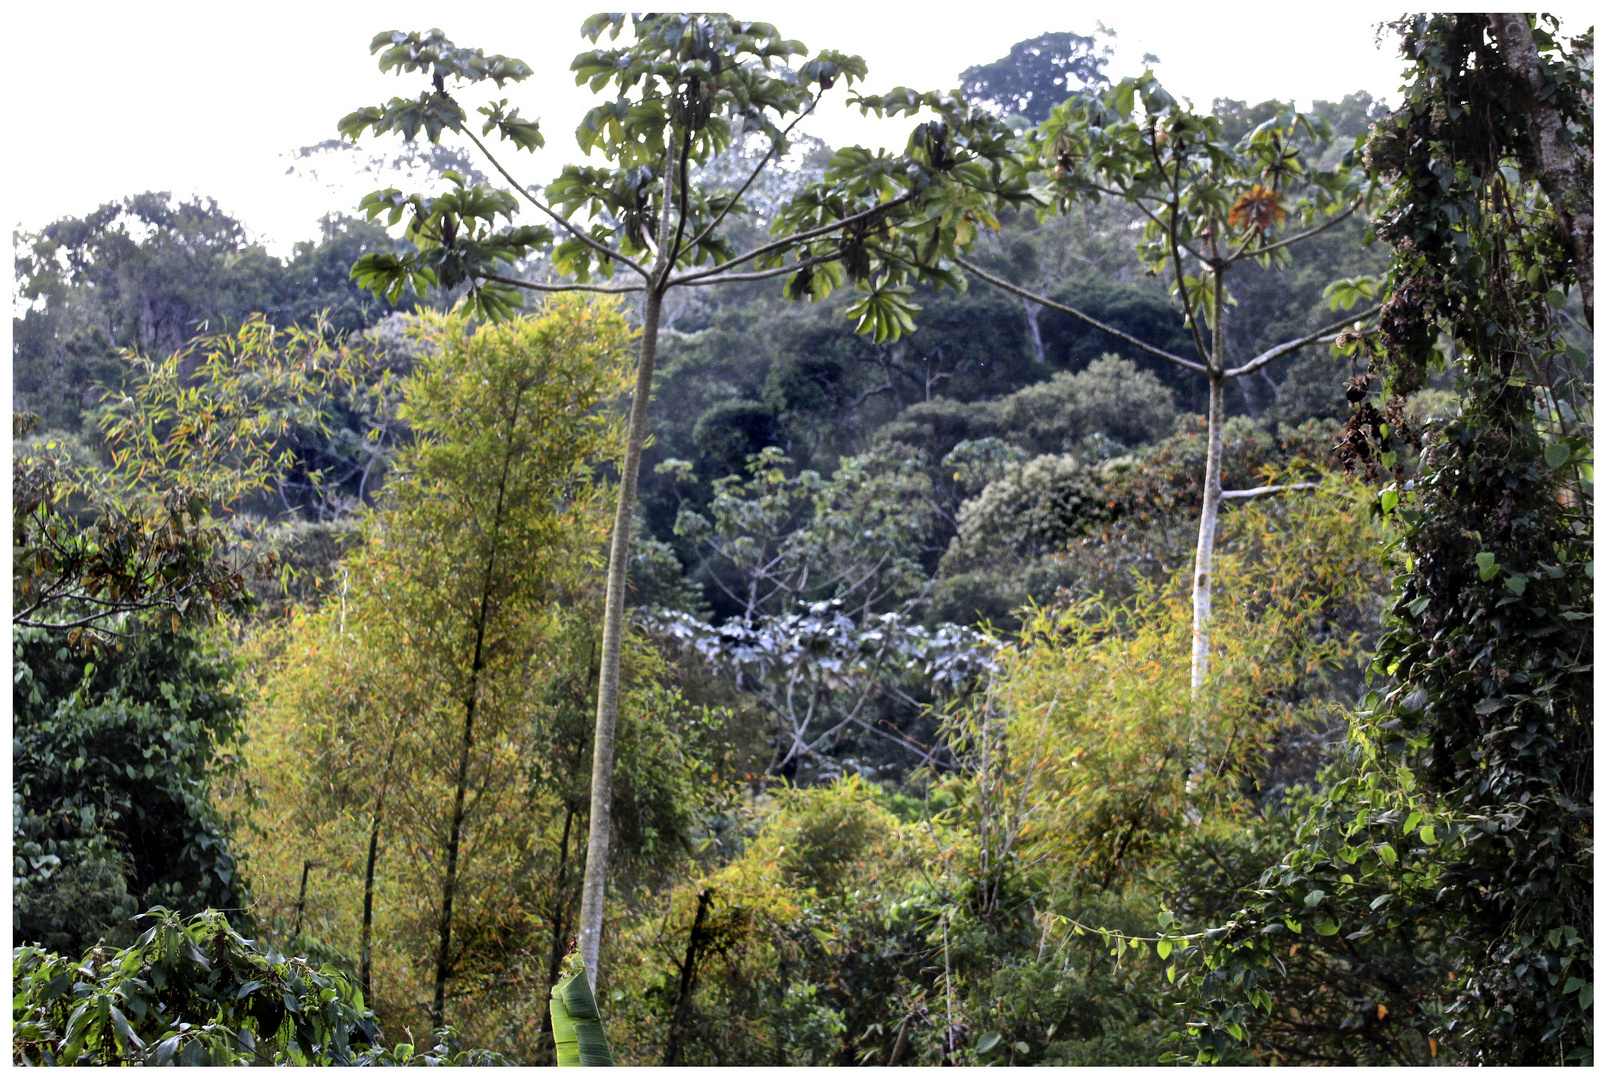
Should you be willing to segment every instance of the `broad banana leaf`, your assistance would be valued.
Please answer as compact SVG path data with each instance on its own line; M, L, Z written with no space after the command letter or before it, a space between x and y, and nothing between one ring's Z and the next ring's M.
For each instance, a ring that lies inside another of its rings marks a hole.
M613 1066L615 1062L601 1024L600 1017L585 971L584 964L576 952L565 961L564 969L569 975L553 987L550 1006L558 1066Z

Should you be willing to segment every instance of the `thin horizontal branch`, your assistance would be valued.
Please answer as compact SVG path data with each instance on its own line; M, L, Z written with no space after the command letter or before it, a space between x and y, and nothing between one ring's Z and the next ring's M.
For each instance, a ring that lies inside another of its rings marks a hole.
M1375 315L1382 311L1379 305L1329 325L1302 338L1274 346L1243 365L1224 371L1224 378L1229 379L1254 372L1267 364L1307 345L1335 337L1347 326Z
M862 719L855 717L853 722L866 730L900 745L916 753L924 760L931 760L938 748L936 746L929 748L923 748L910 741L898 733L892 733L881 729Z
M1130 188L1110 188L1095 184L1091 184L1094 188L1104 194L1123 199L1140 210L1147 217L1170 235L1173 230L1141 201L1141 197L1136 197L1130 194ZM1207 262L1206 257L1183 241L1178 241L1178 247L1200 262ZM1176 210L1174 205L1173 210L1175 216Z
M1204 373L1208 370L1204 365L1148 344L1133 336L1100 321L1076 309L1025 289L985 271L963 258L955 258L958 264L985 281L1011 293L1049 308L1072 316L1151 355L1164 359L1193 371Z
M857 397L852 404L850 408L857 408L862 405L871 397L883 393L895 393L895 388L890 379L884 385L868 390Z
M696 280L677 279L670 281L670 287L681 285L702 287L734 282L757 281L790 274L806 268L834 261L841 257L837 252L814 256L800 262L764 270L704 277Z
M705 271L696 271L671 280L670 285L686 284L700 278L712 276L731 266L739 265L775 251L825 235L903 204L914 198L914 192L909 192L897 198L827 224L792 234L767 244L759 246Z
M1235 253L1234 259L1260 256L1283 247L1289 246L1326 231L1354 214L1361 204L1361 198L1357 198L1341 213L1334 216L1323 223L1310 229L1254 250Z
M646 285L601 286L597 285L572 283L568 284L536 283L494 274L481 275L485 280L497 282L528 290L542 292L586 292L608 294L621 294L645 291Z
M1269 485L1249 489L1227 490L1221 492L1220 497L1225 499L1234 498L1249 498L1286 491L1301 490L1314 490L1321 486L1314 482L1300 482L1300 483Z
M12 625L51 630L64 630L88 627L104 619L137 610L132 608L105 611L68 622L55 623L30 619L14 619ZM96 627L97 632L116 633L101 627Z
M38 593L39 598L19 611L14 611L13 616L14 623L55 602L64 594L60 591L72 576L72 571L68 569L59 574L56 580Z

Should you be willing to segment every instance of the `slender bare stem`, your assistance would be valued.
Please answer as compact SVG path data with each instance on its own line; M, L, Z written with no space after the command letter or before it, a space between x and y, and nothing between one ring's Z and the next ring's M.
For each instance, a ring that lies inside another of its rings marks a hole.
M1359 197L1343 211L1317 226L1267 245L1246 252L1242 247L1229 261L1234 261L1240 258L1254 258L1297 243L1328 230L1348 218L1360 208L1363 200Z
M1221 491L1219 497L1223 499L1242 498L1249 498L1295 490L1314 490L1321 486L1314 482L1299 482L1299 483L1268 485L1248 489L1226 490Z
M1030 291L985 271L963 258L956 258L956 263L985 281L1020 297L1072 316L1149 354L1203 374L1209 369L1204 365L1148 344L1135 337L1098 320L1074 308Z
M498 172L522 195L536 207L582 243L608 258L623 263L644 277L648 277L648 270L627 256L598 242L542 201L530 190L513 176L489 150L466 126L462 131L477 147Z
M770 149L726 205L703 230L687 243L687 250L694 249L714 231L755 181L774 156L779 145L805 117L811 114L820 99L820 93L816 93L802 112L782 131L780 140L773 142Z
M681 242L684 235L687 219L689 202L688 193L688 171L687 160L691 139L691 132L688 128L683 134L678 163L679 172L678 215L674 237L669 246L660 285L667 281L682 253Z
M1138 199L1131 194L1130 189L1124 188L1108 188L1098 184L1090 184L1094 189L1108 195L1123 199L1135 207L1152 221L1164 229L1169 229L1166 223ZM1181 243L1182 249L1195 258L1203 261L1204 257L1185 243Z
M1210 362L1212 353L1205 346L1199 327L1194 305L1188 294L1186 280L1181 262L1180 248L1188 248L1177 237L1177 221L1180 205L1180 175L1183 161L1178 155L1172 179L1172 196L1166 229L1174 266L1174 271L1179 298L1184 308L1185 318L1200 357ZM1165 172L1158 149L1155 145L1152 130L1151 149L1158 167ZM1204 258L1188 249L1195 258L1205 263ZM1211 367L1220 367L1213 363Z
M811 229L792 234L744 253L707 270L688 273L670 281L670 286L688 284L699 279L717 274L726 268L743 263L770 253L835 231L903 204L914 198L914 192L908 192L903 195L860 212Z
M567 283L541 283L512 278L496 274L483 274L483 279L501 283L536 292L587 292L614 295L645 291L646 285L599 286L587 284Z
M702 287L734 282L757 281L785 275L810 267L837 260L840 256L836 251L822 255L812 256L799 262L764 270L704 277L690 281L684 278L672 280L670 286L688 285Z
M1354 315L1349 316L1301 338L1286 342L1268 349L1243 365L1226 371L1223 377L1230 379L1254 372L1269 363L1301 348L1337 334L1346 326L1371 317L1381 311L1381 306L1376 306Z

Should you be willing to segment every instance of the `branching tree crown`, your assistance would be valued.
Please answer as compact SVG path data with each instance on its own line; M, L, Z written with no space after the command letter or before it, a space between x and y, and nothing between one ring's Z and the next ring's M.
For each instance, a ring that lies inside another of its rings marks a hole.
M1055 107L1046 121L1029 134L1024 167L1045 180L1049 214L1068 211L1075 202L1119 199L1138 211L1146 222L1137 250L1151 272L1168 278L1195 347L1192 357L1154 347L1065 304L1031 292L961 256L956 261L969 272L1024 299L1070 315L1130 345L1204 377L1209 385L1207 461L1193 579L1195 617L1192 684L1199 691L1208 673L1212 562L1218 508L1223 498L1259 496L1286 489L1280 484L1223 492L1221 470L1224 384L1375 315L1376 307L1247 358L1229 357L1226 324L1234 300L1228 282L1234 267L1251 259L1265 267L1288 265L1292 247L1351 216L1362 204L1362 178L1348 156L1334 169L1318 168L1313 159L1334 138L1331 126L1319 117L1284 108L1237 140L1226 139L1221 120L1177 101L1147 72L1100 93L1082 93ZM1371 296L1371 282L1344 282L1329 293L1335 306L1351 307Z
M408 289L466 287L465 305L474 316L503 319L518 308L520 292L571 291L642 294L640 350L611 547L600 661L591 818L579 945L588 978L597 979L629 549L662 304L668 290L786 276L786 296L819 300L850 280L864 295L849 310L860 331L883 343L914 329L913 285L965 287L951 263L994 220L993 206L1033 201L1004 124L958 95L897 89L883 96L849 93L849 103L877 116L933 116L916 125L902 154L848 147L835 153L821 181L804 188L769 221L772 239L734 253L720 227L744 210L743 195L787 149L789 136L839 81L849 88L866 76L862 59L827 49L807 60L803 44L781 37L773 26L714 14L594 15L581 28L595 46L606 33L611 44L581 53L570 67L602 99L577 128L577 146L605 164L567 166L544 190L522 183L485 143L491 137L532 152L544 144L540 127L502 97L479 107L479 133L454 95L489 81L499 89L532 73L521 61L455 45L439 31L379 34L371 43L384 71L425 76L429 85L419 95L357 110L339 122L342 135L355 139L369 131L440 140L449 130L476 145L506 188L448 173L449 189L436 195L377 190L362 202L367 214L402 224L415 252L364 256L352 269L359 283L397 298ZM761 133L771 148L736 189L698 183L701 167L744 132ZM514 276L517 263L540 253L565 280L536 281ZM516 222L521 200L542 216L536 225Z

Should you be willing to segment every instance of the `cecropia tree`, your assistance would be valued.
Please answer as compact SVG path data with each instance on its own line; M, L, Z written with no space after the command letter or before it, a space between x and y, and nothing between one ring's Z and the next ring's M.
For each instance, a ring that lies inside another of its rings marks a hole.
M568 166L545 188L523 182L487 142L533 151L545 143L538 125L503 98L481 105L476 124L456 96L490 81L499 90L532 74L520 60L454 45L440 31L379 34L371 44L383 70L423 77L423 91L351 113L339 125L344 137L393 132L437 142L450 132L475 145L503 186L475 183L448 172L449 189L436 195L375 191L362 204L370 216L401 224L415 251L367 255L352 268L355 278L378 293L399 297L407 290L466 288L464 303L475 316L496 319L516 313L523 292L586 291L639 298L641 337L610 551L599 676L590 824L578 945L589 978L596 980L610 829L610 807L627 566L641 452L645 440L661 311L669 291L784 276L786 297L819 300L850 281L864 295L848 309L859 330L885 342L913 329L913 285L965 287L953 264L1000 202L1030 200L1003 124L957 95L902 90L871 97L848 90L866 75L862 59L827 49L813 56L770 26L717 14L594 15L581 30L596 45L606 32L614 46L580 53L571 70L603 100L586 114L576 132L580 151L601 163ZM728 238L746 193L766 170L779 168L794 130L840 82L850 104L880 117L929 115L916 125L902 154L851 147L836 152L822 182L805 186L766 222L772 238L740 251ZM744 136L764 140L770 148L736 188L703 183L702 170ZM553 276L540 281L519 275L520 262L545 254ZM538 219L532 225L516 221L523 205Z
M1234 267L1252 260L1263 266L1287 266L1293 247L1350 217L1362 206L1362 176L1347 157L1334 169L1319 168L1308 156L1331 143L1333 132L1325 120L1289 109L1281 112L1234 143L1224 139L1221 121L1178 102L1148 73L1100 92L1083 93L1054 108L1047 121L1031 132L1024 166L1045 179L1053 204L1042 213L1063 212L1078 200L1120 199L1140 212L1146 225L1137 249L1151 272L1168 278L1195 346L1195 356L1183 356L1154 346L1067 305L1031 291L962 257L956 260L970 273L1023 299L1067 314L1140 350L1203 376L1208 384L1208 444L1192 589L1194 613L1191 683L1197 694L1208 675L1212 564L1218 512L1222 499L1252 497L1309 485L1272 485L1224 492L1221 481L1224 386L1308 345L1333 340L1347 328L1359 328L1379 310L1375 306L1241 360L1228 355L1227 313L1234 302L1228 283ZM1371 296L1367 282L1346 282L1330 289L1332 305L1350 307Z

